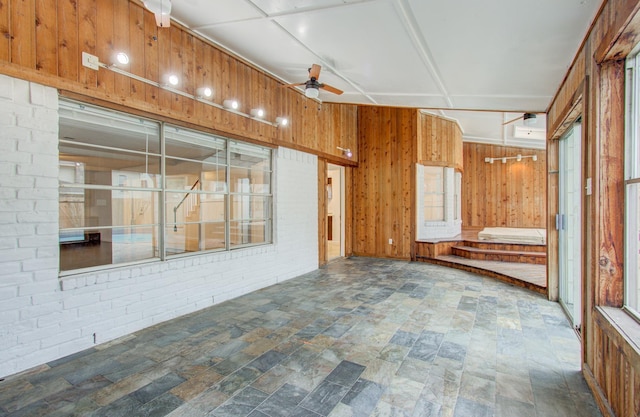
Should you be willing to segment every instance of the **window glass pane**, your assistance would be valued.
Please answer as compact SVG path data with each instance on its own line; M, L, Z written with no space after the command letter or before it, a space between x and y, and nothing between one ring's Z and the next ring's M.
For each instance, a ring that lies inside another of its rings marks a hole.
M167 255L174 255L205 250L226 249L225 238L225 222L214 222L212 223L180 223L168 226L165 230L165 244Z
M230 221L230 243L232 247L235 246L251 244L264 243L268 242L269 233L268 233L270 222L257 220L252 221Z
M103 185L124 187L160 188L160 155L133 153L115 149L96 148L61 140L59 147L60 168L59 179L61 184L80 184Z
M270 149L252 145L230 142L231 168L231 175L230 184L231 192L252 193L260 193L269 194L271 191L270 183L271 179L271 153Z
M445 199L444 188L444 167L424 166L424 185L423 196L424 218L425 221L444 221L444 203Z
M640 271L640 184L636 183L627 185L627 239L626 244L627 248L627 257L625 275L625 304L627 308L633 311L640 317L640 285L638 285L638 278Z
M270 194L270 179L271 173L268 171L256 170L249 168L242 168L232 167L230 171L231 181L231 192L240 193L255 193Z
M64 271L92 267L157 258L159 254L158 239L158 227L153 226L134 226L110 228L88 228L72 230L60 230L60 270Z
M85 148L98 147L119 149L142 153L160 154L159 129L159 123L116 112L66 101L61 101L59 111L59 139L84 145Z
M184 193L166 192L166 223L170 225L177 224L191 223L205 221L225 221L225 195L221 194L211 194L188 192Z
M231 219L236 220L265 219L270 218L271 198L266 196L252 195L231 195Z
M69 228L122 226L141 225L151 225L158 223L157 203L160 197L159 192L149 191L107 190L83 189L60 187L59 192L59 221L61 230Z

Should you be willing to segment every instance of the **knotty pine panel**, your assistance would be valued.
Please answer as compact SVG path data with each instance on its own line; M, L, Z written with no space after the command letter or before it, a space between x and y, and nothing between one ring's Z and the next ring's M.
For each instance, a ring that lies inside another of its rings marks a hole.
M426 113L418 112L417 155L417 162L423 165L433 165L451 167L455 168L459 171L463 169L462 138L462 132L459 126L456 122L434 115Z
M0 60L5 61L10 61L10 51L11 43L10 38L11 34L10 21L10 10L7 4L3 2L0 2Z
M321 158L318 158L318 174L317 178L318 190L318 246L319 250L318 257L320 266L324 265L328 263L328 242L327 238L328 224L328 208L327 187L328 165L327 161Z
M359 166L353 171L353 251L355 255L410 259L413 243L414 230L413 199L415 184L414 172L417 123L417 111L412 109L361 106L358 110L358 152ZM390 239L394 240L392 244L388 244Z
M537 150L472 143L464 143L464 173L462 177L462 224L464 228L506 227L546 228L546 155L544 150ZM521 161L509 160L504 164L499 161L489 164L484 161L486 157L496 158L516 156L517 154L526 155L536 155L539 159L535 162L529 158L525 158Z
M148 114L263 144L289 146L303 151L326 155L336 162L353 163L357 160L357 153L349 161L336 146L357 150L357 106L344 104L327 105L307 98L297 90L282 87L279 81L175 23L168 28L158 28L153 15L136 2L125 0L8 0L0 3L0 30L5 36L0 38L0 72L57 88L75 97L84 96L91 101ZM131 63L121 69L162 84L164 75L173 72L182 77L178 89L192 94L207 81L214 90L214 102L221 104L225 99L234 98L240 102L240 111L248 114L252 108L263 107L270 122L278 116L288 117L290 126L279 128L200 103L194 100L104 69L90 70L81 65L81 52L97 55L101 62L111 65L114 53L121 50L129 54Z

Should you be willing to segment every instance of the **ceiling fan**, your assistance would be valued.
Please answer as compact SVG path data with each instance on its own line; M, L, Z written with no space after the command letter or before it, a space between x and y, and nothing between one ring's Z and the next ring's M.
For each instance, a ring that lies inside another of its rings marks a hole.
M524 113L522 116L512 119L503 123L502 125L506 125L521 119L523 120L523 124L527 126L530 126L536 123L537 117L538 116L534 113Z
M308 69L309 74L309 78L306 82L290 84L284 85L283 87L301 86L305 85L305 96L309 98L317 98L319 95L319 89L323 89L334 94L341 95L343 91L329 85L321 83L318 81L320 74L321 66L317 64L313 64L311 68Z
M160 27L170 27L171 0L143 0L144 5L147 9L155 14L157 25Z

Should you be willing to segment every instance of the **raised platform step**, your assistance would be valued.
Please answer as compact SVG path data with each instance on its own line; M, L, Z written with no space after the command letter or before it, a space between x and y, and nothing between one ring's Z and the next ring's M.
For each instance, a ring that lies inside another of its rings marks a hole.
M450 267L480 274L486 276L494 278L507 283L528 289L541 294L547 294L546 270L546 266L507 262L475 260L451 255L444 255L433 258L418 257L417 261L425 262Z
M494 242L479 240L465 239L462 243L462 245L475 248L482 249L487 249L504 250L511 251L534 252L546 252L547 248L546 245L532 244L522 244L510 243Z
M537 251L515 250L509 250L501 248L496 248L497 246L491 246L481 245L484 247L475 247L468 245L469 242L465 241L463 245L458 245L451 247L451 254L457 256L475 260L495 261L521 263L541 265L546 265L546 253Z

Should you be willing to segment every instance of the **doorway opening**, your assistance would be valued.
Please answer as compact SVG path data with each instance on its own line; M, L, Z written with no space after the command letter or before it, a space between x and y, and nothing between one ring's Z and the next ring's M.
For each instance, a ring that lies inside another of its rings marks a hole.
M345 209L344 204L344 167L332 164L328 164L327 173L327 223L327 260L330 261L344 256L344 215Z

